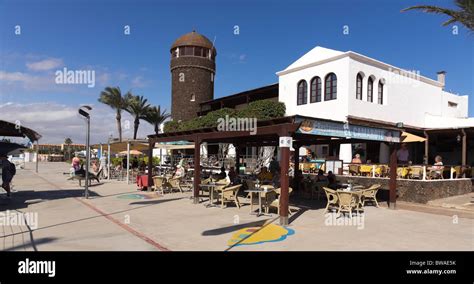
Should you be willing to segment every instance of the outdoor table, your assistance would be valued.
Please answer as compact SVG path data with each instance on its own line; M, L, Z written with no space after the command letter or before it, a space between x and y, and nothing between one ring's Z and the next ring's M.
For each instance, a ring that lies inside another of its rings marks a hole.
M136 180L137 185L140 191L141 190L147 190L149 185L148 184L148 175L137 175Z
M227 184L221 183L216 183L212 184L202 184L198 185L201 187L205 187L209 188L210 194L209 204L206 205L206 207L220 207L220 205L217 205L213 204L213 196L214 188L217 186L224 186Z
M352 188L351 191L355 191L358 190L363 189L366 187L361 185L356 185L352 184ZM350 185L346 183L342 183L341 186L344 188L346 188ZM340 190L339 188L338 190Z
M360 165L359 170L360 173L363 174L371 175L372 171L372 166L370 165Z
M249 190L245 190L245 192L250 193L250 214L253 215L255 214L258 217L262 215L263 215L262 208L262 201L261 203L263 193L267 193L273 190L273 186L270 185L266 186L265 185L258 188ZM258 205L259 205L258 209L258 213L253 213L253 194L256 193L258 194Z

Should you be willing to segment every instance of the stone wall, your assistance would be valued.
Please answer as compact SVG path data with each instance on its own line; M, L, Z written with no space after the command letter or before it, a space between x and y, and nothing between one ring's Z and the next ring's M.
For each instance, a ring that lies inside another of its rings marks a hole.
M188 120L197 117L197 112L200 111L200 103L214 99L214 87L215 63L209 59L196 57L189 57L172 58L170 66L172 77L172 87L171 85L172 92L171 113L173 120L179 121L180 120ZM194 96L194 101L190 100Z
M420 203L424 204L431 200L469 193L473 191L473 187L471 179L437 180L421 181L423 180L417 180L397 179L397 200ZM345 183L349 180L367 187L373 184L377 183L382 185L380 195L388 195L382 191L389 190L389 178L375 178L352 176L337 176L338 181Z

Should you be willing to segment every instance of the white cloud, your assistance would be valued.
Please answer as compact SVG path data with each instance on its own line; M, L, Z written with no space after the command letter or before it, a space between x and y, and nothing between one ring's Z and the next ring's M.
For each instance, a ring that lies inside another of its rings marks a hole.
M56 90L56 91L69 89L65 84L60 86L55 83L55 77L53 73L51 73L40 75L33 75L28 73L20 72L9 72L0 70L0 87L4 88L8 86L9 87L19 87L23 89L33 91Z
M70 137L76 143L85 143L85 123L77 111L80 105L74 106L70 106L52 102L48 103L39 103L21 104L9 102L0 105L0 120L5 120L13 122L17 120L24 126L33 129L43 136L40 140L40 143L63 143L66 137ZM115 112L108 106L101 104L91 104L92 108L91 115L91 143L106 143L109 136L118 137L115 116ZM128 113L122 112L122 124L123 138L133 138L133 119ZM148 135L153 133L153 127L144 121L140 121L138 133L138 138L144 138Z
M0 70L0 81L13 82L26 82L31 80L35 77L28 74L20 72L11 72L11 73L3 71Z
M149 83L147 82L146 82L142 76L137 76L132 79L131 84L132 87L137 87L139 88L144 87Z
M30 63L26 63L26 67L27 66L29 70L38 71L45 71L60 67L64 65L63 60L58 58L50 58L39 61Z

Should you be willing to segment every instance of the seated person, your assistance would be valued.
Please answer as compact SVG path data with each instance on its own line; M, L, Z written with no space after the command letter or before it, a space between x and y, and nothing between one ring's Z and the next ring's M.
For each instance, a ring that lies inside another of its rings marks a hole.
M257 176L257 178L261 181L271 181L273 177L273 175L268 171L267 167L263 167L260 172Z
M145 171L147 166L144 160L142 160L139 166L139 170L142 172L143 172Z
M431 171L430 173L431 177L438 178L442 177L444 168L442 160L442 157L439 155L438 154L435 158L435 162L433 167L431 167Z
M237 178L237 174L234 167L230 167L228 174L228 176L230 180L230 181L233 185L235 183Z
M321 169L317 171L319 172L318 173L315 179L316 182L323 182L328 181L328 179L324 174L324 173Z
M362 162L360 158L360 154L356 154L354 158L352 159L352 163L355 164L361 164Z
M183 167L180 165L178 165L174 174L173 177L184 177L185 175L185 171L184 167Z
M297 170L296 169L295 174L290 184L292 184L292 187L296 189L297 188L302 188L303 184L302 184L304 179L303 172L301 170Z
M269 169L272 174L275 174L276 171L279 171L279 164L277 160L273 156L271 163L270 161Z
M137 169L139 165L139 161L138 161L137 157L134 157L133 161L132 159L132 163L131 168L133 169Z
M212 175L212 178L216 180L226 179L227 177L227 173L226 175L225 168L223 167L221 167L221 171L217 174Z
M81 164L79 169L74 172L74 175L83 176L85 176L85 173L84 164Z
M77 156L72 159L72 162L71 166L74 170L75 171L79 170L81 166L81 165L80 161L81 162L80 158L77 157Z
M92 170L95 174L98 170L98 167L97 162L98 161L94 160L92 162Z
M336 189L340 188L340 184L337 182L336 175L334 175L332 171L329 171L327 177L328 183L328 187L332 189Z

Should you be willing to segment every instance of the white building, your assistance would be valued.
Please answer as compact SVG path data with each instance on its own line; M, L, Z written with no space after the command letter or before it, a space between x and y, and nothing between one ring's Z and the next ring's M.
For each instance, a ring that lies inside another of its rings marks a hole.
M468 96L462 96L444 91L446 72L439 72L437 81L423 76L415 71L406 71L399 68L351 51L343 52L317 46L283 70L277 73L279 80L279 101L286 103L286 116L298 115L336 120L345 122L350 118L366 118L388 123L397 123L401 122L408 127L423 129L461 128L474 127L474 118L468 118ZM341 145L339 157L348 163L352 156L352 150L350 145ZM388 146L382 143L380 150L380 162L388 162Z

